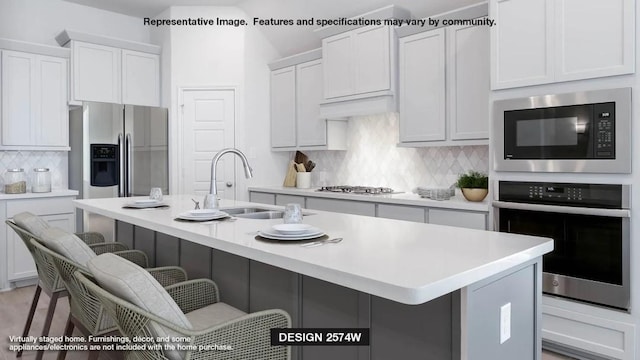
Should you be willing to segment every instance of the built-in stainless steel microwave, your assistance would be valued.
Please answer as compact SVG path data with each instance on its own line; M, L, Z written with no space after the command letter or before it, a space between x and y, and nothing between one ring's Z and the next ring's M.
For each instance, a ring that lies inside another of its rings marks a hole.
M500 100L494 103L494 129L495 148L494 168L498 171L573 172L606 173L631 173L631 88L623 88L575 93L539 96L517 99Z

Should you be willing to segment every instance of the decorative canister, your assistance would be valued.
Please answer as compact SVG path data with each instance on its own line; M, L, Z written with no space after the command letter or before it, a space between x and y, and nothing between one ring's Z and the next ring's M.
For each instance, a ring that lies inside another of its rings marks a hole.
M51 175L48 168L35 168L33 173L32 186L32 192L35 193L51 192Z
M6 194L13 194L26 193L26 179L24 169L20 168L15 168L13 169L7 169L3 176L4 184L4 190Z

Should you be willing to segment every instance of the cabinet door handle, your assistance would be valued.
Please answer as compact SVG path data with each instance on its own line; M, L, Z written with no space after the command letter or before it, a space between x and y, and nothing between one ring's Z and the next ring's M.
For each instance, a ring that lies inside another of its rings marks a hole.
M226 183L226 187L230 187L229 188L233 186L233 183L229 181L227 182Z

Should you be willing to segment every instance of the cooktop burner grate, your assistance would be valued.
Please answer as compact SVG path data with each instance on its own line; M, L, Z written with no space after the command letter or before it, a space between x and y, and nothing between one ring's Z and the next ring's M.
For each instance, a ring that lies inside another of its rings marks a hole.
M324 186L316 191L331 192L359 194L371 195L386 194L391 194L396 193L392 188L384 187L358 186L352 186L343 185L339 186Z

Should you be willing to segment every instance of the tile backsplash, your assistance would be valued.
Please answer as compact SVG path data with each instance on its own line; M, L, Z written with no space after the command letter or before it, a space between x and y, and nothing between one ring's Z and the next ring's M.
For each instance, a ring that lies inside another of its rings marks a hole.
M359 185L391 187L400 191L410 191L418 186L449 186L455 182L459 174L472 170L489 173L488 146L462 146L407 148L397 146L399 129L397 113L389 113L379 115L353 118L348 121L348 151L304 151L317 165L312 174L312 186L316 187L326 185Z
M30 191L31 182L31 178L34 168L49 168L51 173L52 189L68 189L68 152L60 151L0 151L0 174L4 174L7 169L14 168L23 168L27 179L27 191ZM4 189L3 177L0 176L1 189Z

